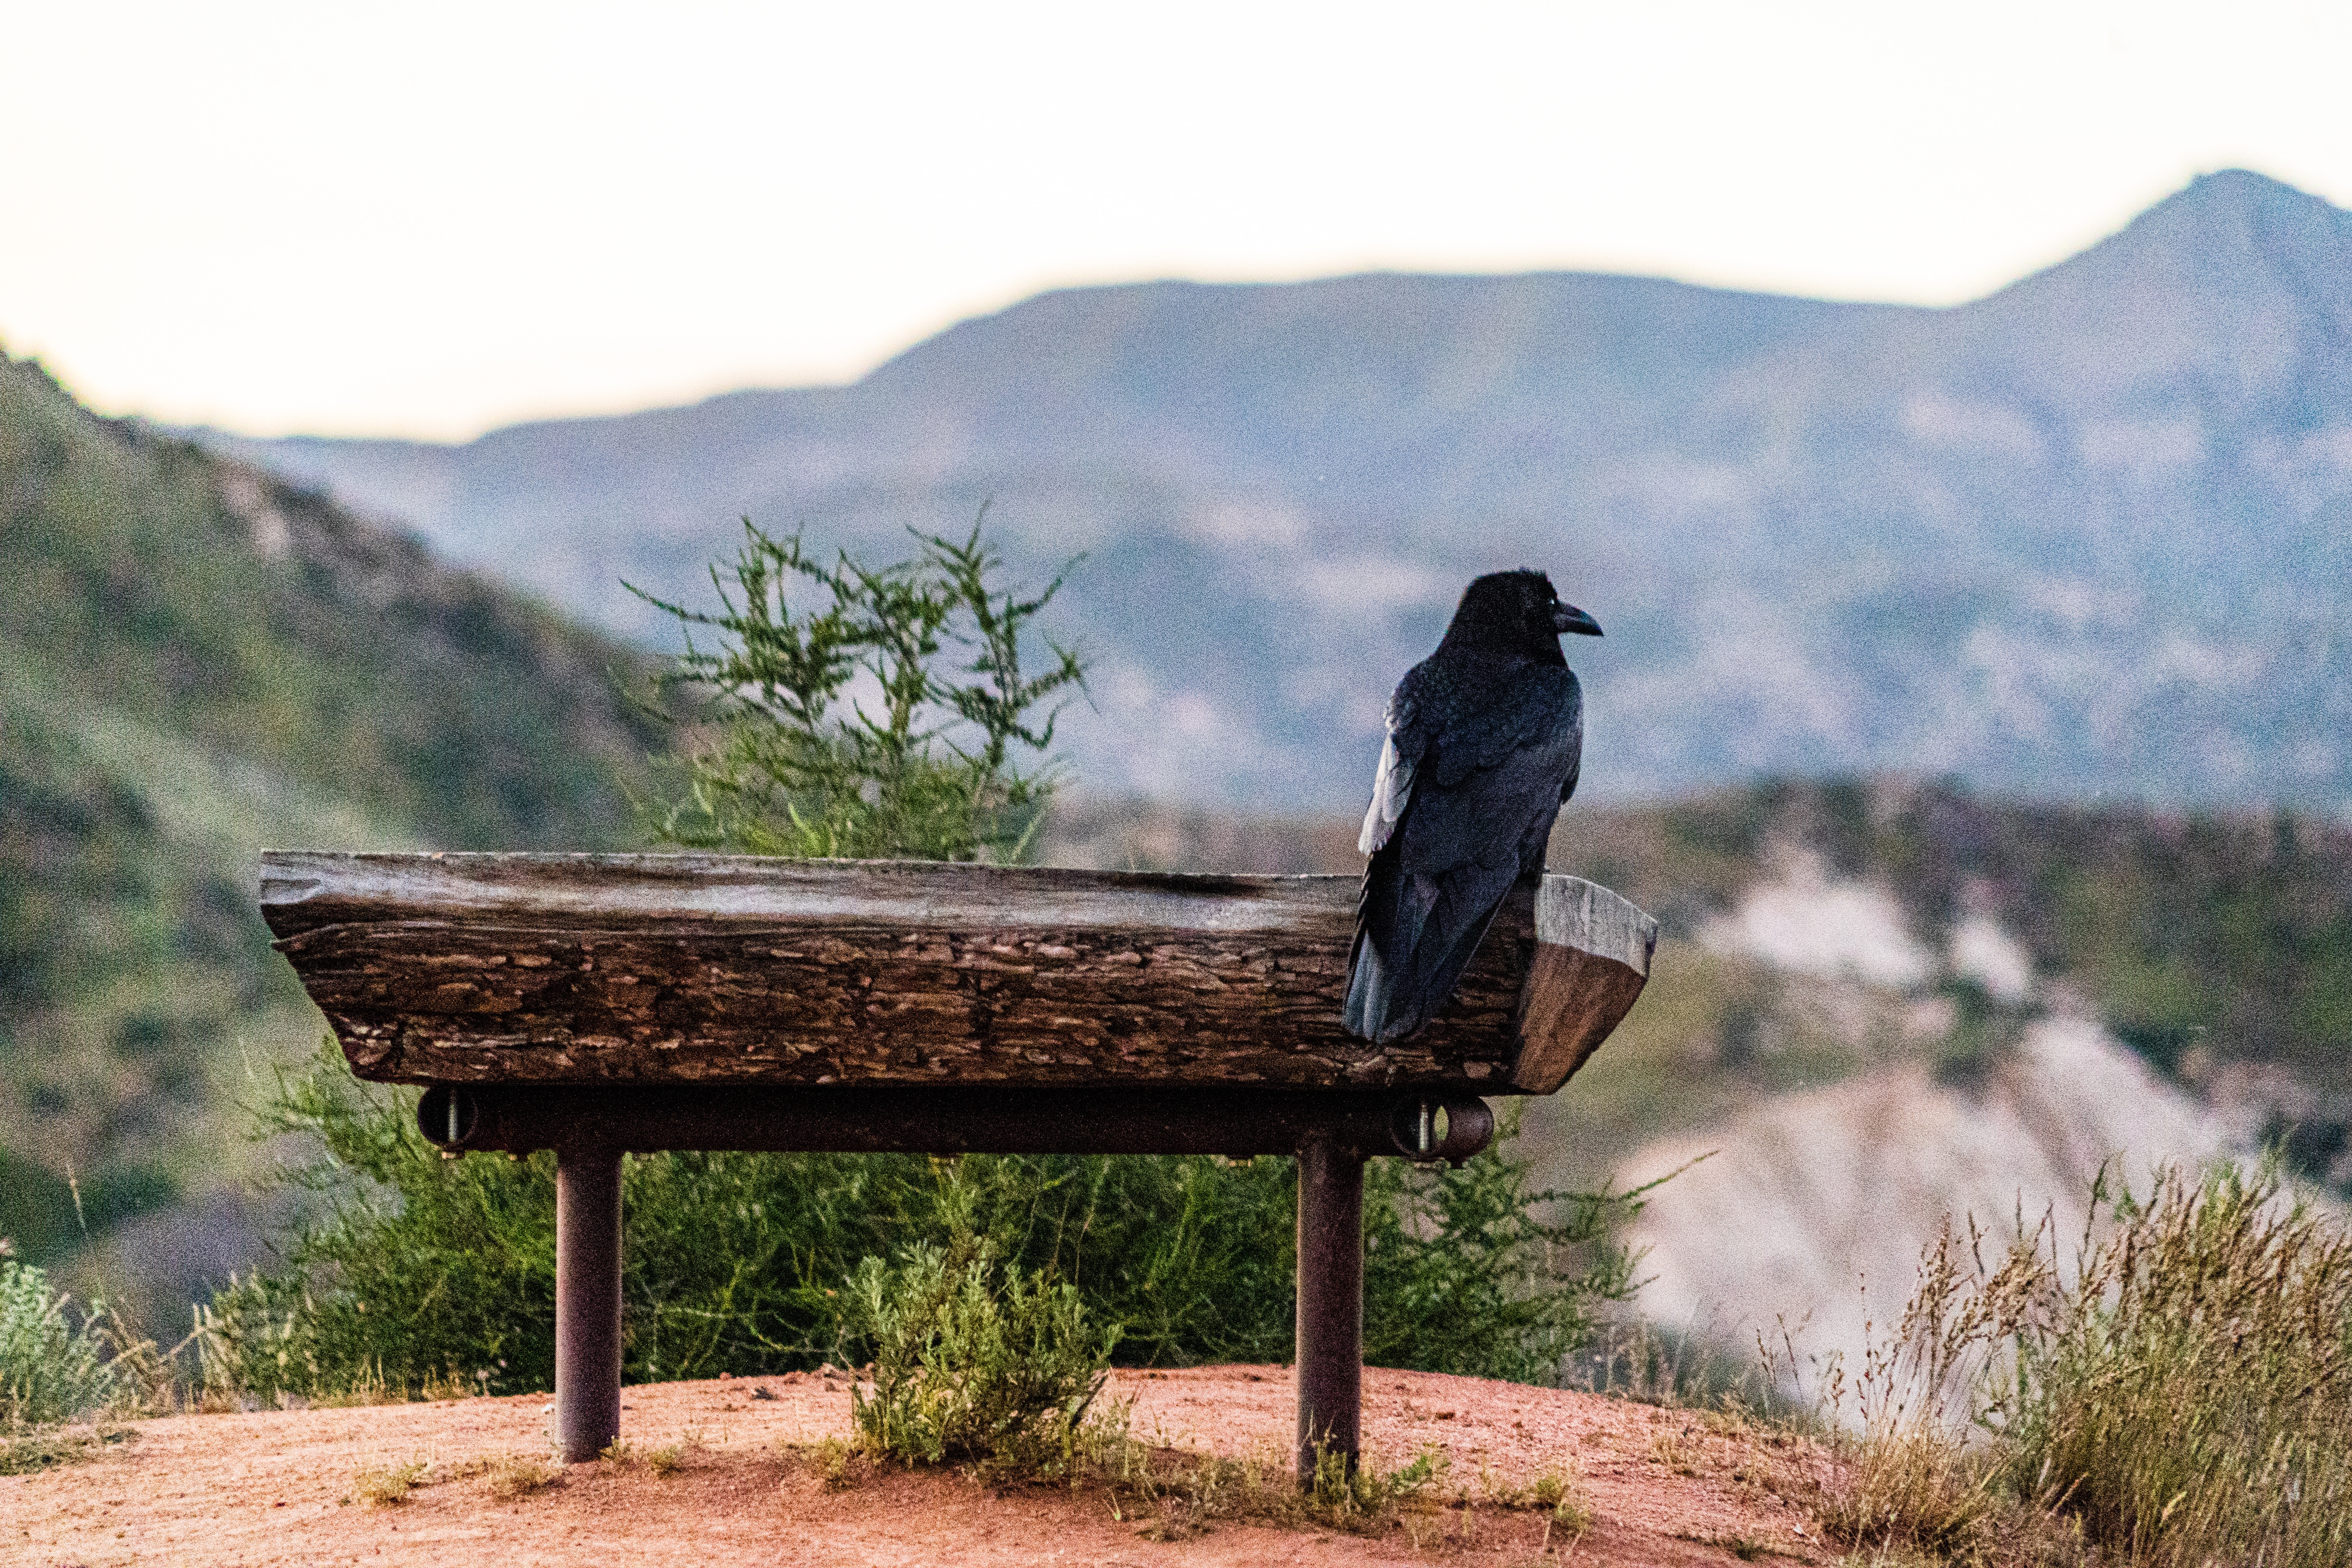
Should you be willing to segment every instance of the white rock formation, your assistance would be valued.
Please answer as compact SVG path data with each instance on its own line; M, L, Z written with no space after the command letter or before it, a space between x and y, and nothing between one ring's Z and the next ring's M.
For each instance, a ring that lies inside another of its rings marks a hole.
M1711 921L1698 933L1702 943L1717 951L1754 958L1784 971L1832 979L1850 978L1889 988L1907 988L1926 983L1937 968L1934 955L1909 933L1900 906L1886 890L1860 881L1831 879L1816 856L1800 852L1788 857L1780 878L1751 888L1733 913Z
M1631 1236L1648 1250L1639 1306L1654 1323L1727 1338L1745 1347L1778 1320L1805 1326L1796 1343L1801 1354L1839 1351L1858 1366L1867 1321L1888 1326L1912 1291L1919 1255L1946 1213L1971 1214L1997 1235L2053 1212L2066 1250L2082 1232L2089 1187L2104 1162L2139 1189L2153 1166L2170 1161L2202 1163L2231 1152L2223 1130L2207 1111L2094 1024L2053 1016L2030 1025L2017 1047L1972 1089L1938 1084L1926 1063L1907 1063L1814 1091L1774 1098L1705 1133L1645 1145L1622 1172L1638 1182L1710 1154L1656 1193Z

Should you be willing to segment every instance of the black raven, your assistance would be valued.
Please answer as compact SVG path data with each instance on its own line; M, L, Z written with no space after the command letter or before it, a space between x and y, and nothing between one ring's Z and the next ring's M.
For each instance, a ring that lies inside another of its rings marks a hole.
M1561 602L1545 573L1521 570L1481 576L1469 584L1436 651L1405 674L1387 704L1386 737L1359 845L1370 859L1361 890L1343 1019L1350 1034L1380 1043L1401 1038L1423 1025L1443 1005L1516 881L1540 875L1551 826L1579 777L1581 745L1581 692L1559 644L1560 633L1601 634L1591 616Z

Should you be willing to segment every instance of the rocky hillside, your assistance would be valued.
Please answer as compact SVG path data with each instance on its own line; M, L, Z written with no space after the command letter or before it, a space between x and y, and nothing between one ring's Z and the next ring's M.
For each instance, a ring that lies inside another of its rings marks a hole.
M2064 1247L2077 1236L2098 1173L2143 1189L2153 1165L2278 1147L2294 1175L2338 1199L2352 1198L2352 830L2280 811L2218 816L2007 802L1892 781L1760 785L1664 807L1568 813L1552 855L1657 910L1666 932L1644 1000L1583 1075L1528 1117L1548 1173L1566 1185L1644 1181L1706 1157L1658 1192L1638 1227L1653 1280L1641 1303L1653 1319L1752 1352L1754 1330L1810 1321L1803 1350L1842 1349L1858 1365L1864 1317L1887 1324L1910 1289L1917 1255L1946 1213L1971 1213L1995 1234L2053 1212Z
M614 687L641 657L488 581L438 565L416 539L359 521L326 498L173 439L92 417L34 363L0 357L0 1234L36 1259L230 1182L249 1158L233 1101L253 1097L246 1076L316 1040L317 1019L270 949L252 901L255 855L263 845L487 847L606 847L627 832L625 784L641 770L648 740Z
M694 595L741 514L861 547L895 548L906 525L960 527L984 501L1018 565L1034 574L1089 552L1060 609L1097 657L1097 707L1066 725L1079 775L1099 789L1304 813L1351 810L1371 770L1381 704L1399 672L1430 647L1461 584L1478 570L1541 563L1611 634L1579 652L1591 695L1592 796L1649 798L1774 773L1948 773L1979 788L2049 796L2352 807L2352 215L2254 174L2205 176L2087 252L1983 300L1948 310L1839 304L1575 273L1485 278L1381 275L1282 286L1142 285L1054 292L941 333L849 386L740 393L691 407L499 430L464 446L301 440L230 445L371 510L411 520L443 547L625 632L658 631L617 581Z

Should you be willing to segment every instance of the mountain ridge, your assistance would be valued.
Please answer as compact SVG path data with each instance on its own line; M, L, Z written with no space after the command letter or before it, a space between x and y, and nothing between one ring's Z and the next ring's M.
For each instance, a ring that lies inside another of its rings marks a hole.
M1612 799L1704 788L1764 772L1948 771L1991 790L2351 810L2352 693L2352 216L2262 174L2206 174L2087 250L1975 301L1940 308L1811 300L1585 272L1471 278L1382 273L1296 284L1145 283L1055 291L952 327L845 386L733 393L684 408L509 427L461 446L213 439L375 510L406 515L442 547L633 637L661 632L618 581L691 597L742 515L870 552L903 548L905 527L964 527L984 501L1009 559L1032 576L1088 552L1056 629L1097 652L1096 710L1071 715L1072 760L1101 787L1289 811L1345 809L1369 776L1386 688L1433 642L1458 584L1482 569L1544 564L1611 632L1582 658L1596 742L1588 787Z

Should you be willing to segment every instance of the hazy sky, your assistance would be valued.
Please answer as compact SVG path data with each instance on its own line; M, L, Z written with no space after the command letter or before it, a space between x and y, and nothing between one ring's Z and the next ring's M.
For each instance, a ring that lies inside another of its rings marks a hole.
M0 347L37 354L100 407L247 429L461 437L516 418L676 402L735 386L845 380L954 320L1055 285L1155 278L1293 279L1379 267L1479 271L1582 267L1841 297L1946 302L1971 297L2082 247L2201 171L2243 164L2352 205L2352 5L1971 1L1969 5L1456 0L1451 5L638 5L69 4L0 0Z

